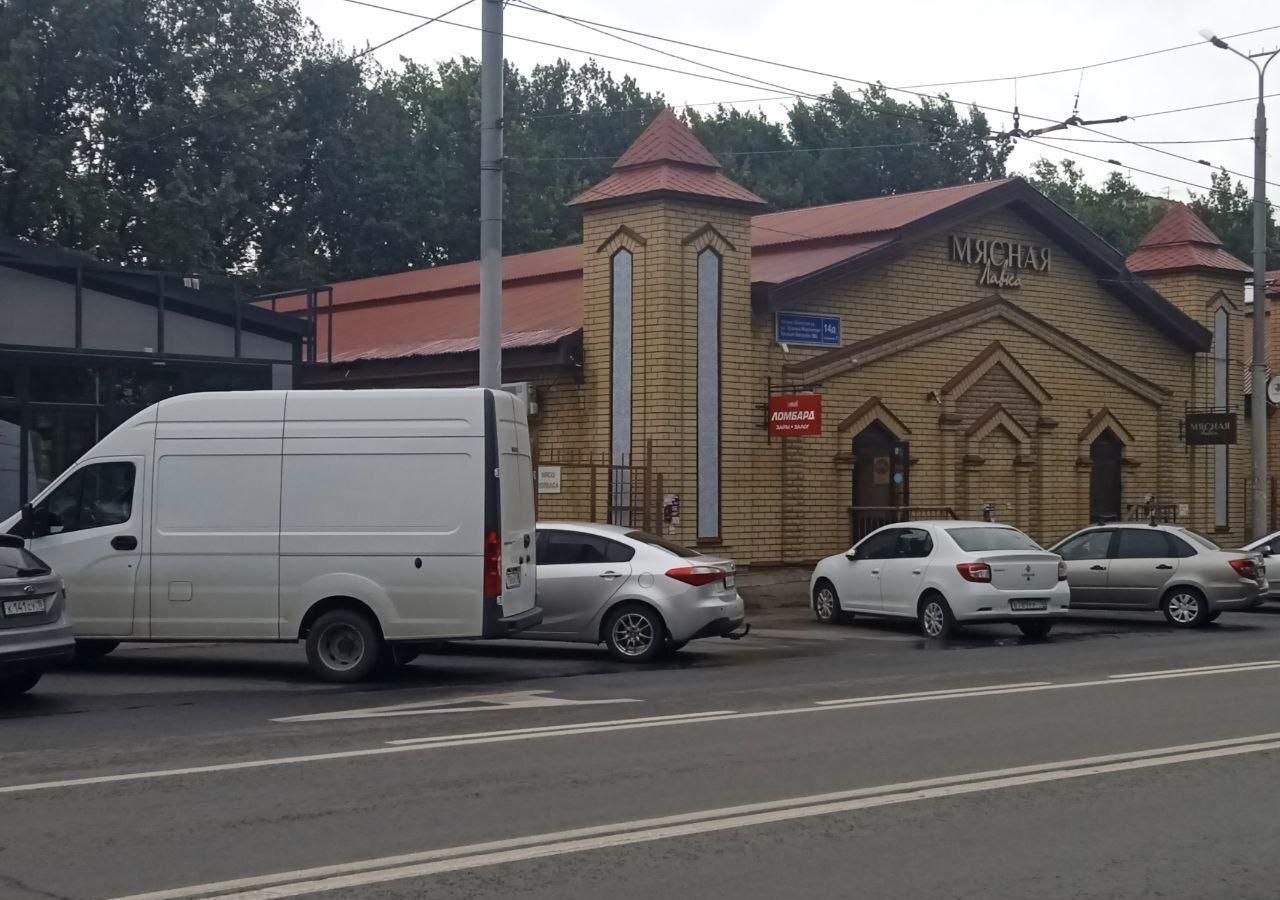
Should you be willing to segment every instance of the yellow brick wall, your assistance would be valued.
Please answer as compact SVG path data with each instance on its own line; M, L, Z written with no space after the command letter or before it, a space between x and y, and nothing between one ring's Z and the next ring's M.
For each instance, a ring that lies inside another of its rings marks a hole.
M642 459L648 446L665 493L681 496L682 524L667 533L688 544L696 542L696 256L701 243L687 241L706 225L714 226L722 256L722 548L742 562L760 565L812 560L848 547L852 433L838 430L842 419L876 396L910 429L912 505L953 505L957 514L979 516L983 502L994 502L997 515L1048 543L1087 523L1089 501L1088 447L1078 439L1095 414L1106 407L1131 435L1123 477L1123 503L1140 502L1147 494L1191 508L1187 525L1212 533L1212 451L1186 448L1179 429L1185 408L1210 405L1212 359L1187 352L1126 303L1058 245L1011 210L1000 210L959 226L956 233L1051 246L1052 271L1023 271L1022 286L999 291L1010 303L1167 392L1158 402L1081 362L1063 348L1003 318L954 332L828 378L817 388L825 399L822 437L768 440L763 409L771 381L776 393L796 384L783 368L824 351L794 346L787 355L773 342L771 315L752 313L749 284L749 219L742 211L688 202L652 201L587 211L584 216L584 378L581 384L548 386L536 432L540 449L608 456L610 439L610 254L618 246L628 246L633 255L633 454ZM788 307L841 315L845 345L984 299L996 289L977 284L978 269L950 259L947 239L942 235L919 243L896 261L827 286ZM997 339L1051 397L1040 403L1001 366L944 406L930 396ZM1238 296L1239 280L1197 274L1166 278L1155 286L1189 314L1209 325L1208 304L1219 289ZM1245 539L1248 428L1242 418L1240 444L1230 449L1231 527L1214 537L1227 544ZM1027 439L1020 443L1004 426L973 440L964 434L995 401L1004 405ZM541 502L541 516L586 517L587 487ZM1232 358L1245 360L1244 329L1234 315ZM604 518L605 478L597 480L597 518ZM1231 398L1240 399L1239 366L1233 364ZM985 460L966 466L965 455Z

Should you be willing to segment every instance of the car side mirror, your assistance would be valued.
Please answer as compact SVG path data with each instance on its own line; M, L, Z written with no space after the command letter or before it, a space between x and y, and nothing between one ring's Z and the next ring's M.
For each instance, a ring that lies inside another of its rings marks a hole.
M864 558L859 552L855 551L846 552L845 556L848 561L853 562L858 561Z

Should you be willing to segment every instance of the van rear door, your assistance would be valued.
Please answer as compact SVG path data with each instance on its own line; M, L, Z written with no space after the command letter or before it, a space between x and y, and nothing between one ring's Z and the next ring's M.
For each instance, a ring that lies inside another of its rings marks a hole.
M492 394L494 401L498 466L499 517L500 521L502 584L500 617L506 619L533 612L536 602L535 526L534 490L531 452L526 409L522 401L510 393L495 390ZM537 624L532 618L522 626Z

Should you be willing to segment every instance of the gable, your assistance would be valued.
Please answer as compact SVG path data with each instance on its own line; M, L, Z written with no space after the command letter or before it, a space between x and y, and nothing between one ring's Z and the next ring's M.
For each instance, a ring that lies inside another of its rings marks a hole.
M999 294L992 294L985 298L955 309L922 319L784 367L785 376L809 382L835 377L949 335L976 328L987 322L1003 320L1051 345L1076 361L1155 404L1162 404L1171 393L1168 389L1146 378L1028 312ZM1116 353L1117 358L1125 358L1123 353Z
M1088 286L1127 314L1127 318L1185 351L1206 353L1211 339L1208 330L1127 269L1119 252L1021 179L1014 179L919 217L893 232L878 234L879 241L839 261L813 252L815 241L794 241L785 249L788 254L808 253L820 268L800 274L784 265L774 244L760 258L767 271L785 273L790 279L778 284L760 284L753 274L755 299L775 309L821 302L821 294L834 288L849 293L859 282L889 266L896 272L909 272L904 281L932 280L953 284L973 297L994 289L1031 293L1059 290L1064 296ZM928 270L917 279L916 270ZM1012 255L1015 264L1004 265Z

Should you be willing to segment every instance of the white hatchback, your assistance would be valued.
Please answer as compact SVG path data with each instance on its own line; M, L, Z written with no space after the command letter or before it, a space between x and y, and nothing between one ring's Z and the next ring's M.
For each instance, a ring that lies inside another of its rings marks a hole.
M952 635L960 623L1005 622L1016 624L1027 637L1047 637L1056 618L1066 613L1071 602L1065 565L1060 557L1039 547L1029 536L1010 526L990 522L947 521L895 523L871 533L847 552L826 558L817 565L811 579L812 606L819 621L834 624L857 614L917 619L924 637L941 640Z

